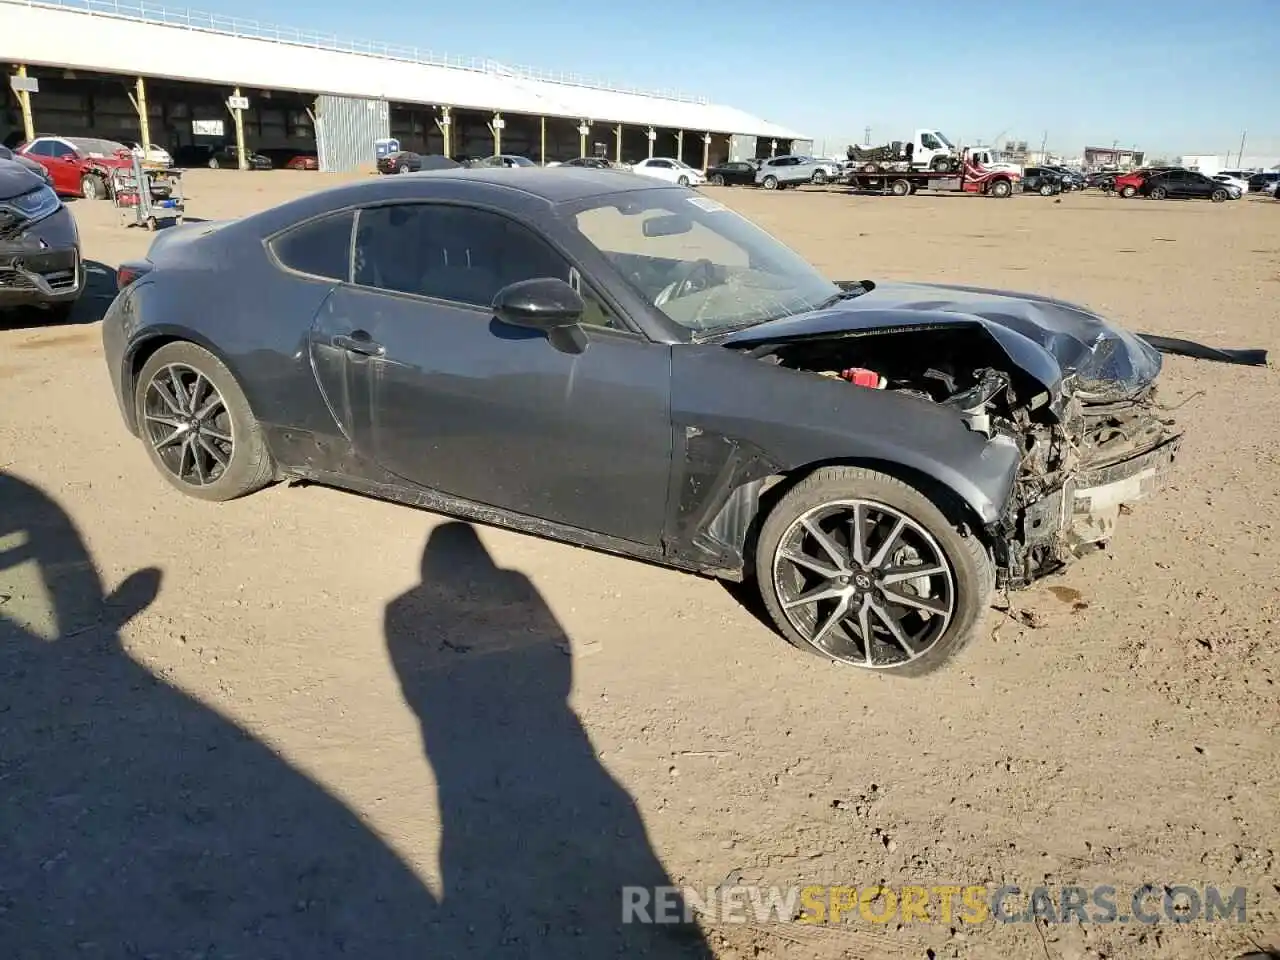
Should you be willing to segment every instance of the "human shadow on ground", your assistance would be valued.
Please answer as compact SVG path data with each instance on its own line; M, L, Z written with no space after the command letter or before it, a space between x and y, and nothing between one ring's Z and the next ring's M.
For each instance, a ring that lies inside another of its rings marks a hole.
M503 570L472 594L460 556L442 549L455 534L433 536L424 564L431 577L387 610L388 641L410 703L422 721L440 789L448 892L442 904L370 828L335 798L244 729L144 666L148 644L182 644L180 626L143 633L127 651L120 630L148 607L160 589L159 570L138 570L108 595L80 534L60 505L31 484L0 471L0 940L6 960L133 957L280 960L470 957L603 957L600 945L635 943L626 955L701 956L698 941L669 937L669 928L619 928L618 884L666 882L629 797L602 769L566 701L570 665L553 620L524 577ZM457 654L439 640L472 650Z
M623 887L669 888L672 882L653 850L633 799L602 765L570 702L573 661L567 636L533 583L519 571L497 568L469 523L449 522L433 530L422 557L422 582L388 605L385 631L389 650L407 702L420 720L427 759L435 772L442 828L440 924L455 933L442 939L449 957L602 958L609 956L691 958L711 955L695 925L623 923Z

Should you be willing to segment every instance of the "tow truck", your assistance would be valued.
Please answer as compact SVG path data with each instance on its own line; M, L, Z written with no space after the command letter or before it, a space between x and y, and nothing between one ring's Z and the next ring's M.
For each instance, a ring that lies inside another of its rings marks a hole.
M960 161L958 171L920 170L913 169L905 162L884 165L871 172L855 167L848 176L848 184L861 191L898 196L908 196L923 190L939 192L964 192L1000 198L1009 197L1022 177L1018 172L1007 169L990 169L983 166L966 154Z

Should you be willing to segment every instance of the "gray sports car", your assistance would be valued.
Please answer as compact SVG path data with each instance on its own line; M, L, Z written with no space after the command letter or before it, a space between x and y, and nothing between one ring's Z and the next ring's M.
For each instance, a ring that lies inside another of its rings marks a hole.
M215 501L238 497L284 477L328 484L756 586L779 632L798 647L853 665L912 675L938 667L972 636L995 585L1023 586L1109 539L1122 506L1154 493L1174 456L1179 433L1152 402L1162 357L1151 344L1068 302L983 289L831 280L748 220L694 191L607 169L435 171L336 187L232 222L191 224L160 233L145 260L120 267L121 290L103 322L105 355L123 418L163 477L186 494Z

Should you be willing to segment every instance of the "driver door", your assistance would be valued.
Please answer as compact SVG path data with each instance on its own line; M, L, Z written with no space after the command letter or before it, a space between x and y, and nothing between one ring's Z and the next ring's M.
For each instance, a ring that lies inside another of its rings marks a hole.
M671 349L634 332L582 279L573 265L532 229L494 211L459 205L417 203L375 207L360 211L356 232L353 282L338 285L320 312L311 333L313 364L327 400L360 454L411 483L490 506L648 545L659 545L665 515L672 450L670 411ZM589 307L584 317L585 351L565 353L542 333L501 324L489 308L498 289L518 280L556 276L578 287Z

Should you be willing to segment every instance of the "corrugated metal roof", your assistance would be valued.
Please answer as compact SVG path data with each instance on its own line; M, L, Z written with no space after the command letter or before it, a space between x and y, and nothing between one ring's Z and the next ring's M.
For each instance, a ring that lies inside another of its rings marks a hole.
M431 104L720 133L742 133L781 139L801 139L802 134L735 108L677 95L661 96L590 84L582 78L545 74L483 61L461 61L414 49L343 40L239 19L152 6L134 7L120 0L0 0L0 60L265 89L388 99L393 102Z

